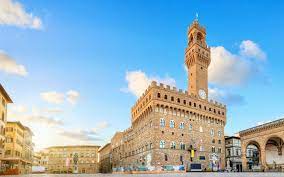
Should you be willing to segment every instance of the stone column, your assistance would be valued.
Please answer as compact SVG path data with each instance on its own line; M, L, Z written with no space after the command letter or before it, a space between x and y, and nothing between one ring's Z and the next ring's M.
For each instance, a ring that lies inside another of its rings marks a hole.
M241 156L242 160L242 171L247 171L248 169L247 170L247 165L246 150L246 146L248 146L244 143L242 143L242 149L241 147L242 153L242 158Z
M260 148L260 159L261 157L260 161L262 166L261 166L264 171L267 171L268 169L266 162L266 157L265 146L267 145L262 145Z

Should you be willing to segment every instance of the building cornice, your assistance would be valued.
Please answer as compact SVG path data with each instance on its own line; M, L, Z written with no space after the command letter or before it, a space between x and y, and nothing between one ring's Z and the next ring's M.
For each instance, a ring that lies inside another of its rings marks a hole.
M284 125L284 118L283 118L281 119L280 119L270 122L257 126L244 130L239 132L240 136L242 136L247 135L252 133L264 131L269 129L279 127Z

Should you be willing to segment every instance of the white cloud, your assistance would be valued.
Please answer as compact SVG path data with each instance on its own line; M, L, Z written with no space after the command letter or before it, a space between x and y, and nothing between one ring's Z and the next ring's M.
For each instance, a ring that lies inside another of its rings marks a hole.
M42 124L48 126L60 126L64 125L63 121L54 119L55 118L39 115L32 115L28 116L23 116L21 119L21 120L26 122L35 123Z
M31 13L26 12L26 11L22 5L23 4L21 4L15 0L1 0L0 3L0 24L4 25L15 26L24 28L41 29L42 27L42 22L40 18L36 16L35 16Z
M59 135L65 138L67 138L73 140L86 142L95 141L102 141L102 139L96 136L93 135L95 134L82 130L71 130L73 131L67 130L61 130L63 131L59 131L58 134Z
M243 60L243 59L238 56L233 54L228 51L223 47L219 46L220 47L212 47L211 50L211 63L209 67L209 71L208 76L209 78L209 82L219 85L240 85L247 81L251 74L251 67L248 61Z
M128 84L128 87L125 89L123 89L124 91L129 92L133 94L138 97L142 95L150 84L151 84L151 81L155 81L168 85L175 86L176 84L175 80L172 78L168 76L167 76L164 78L162 78L154 76L147 76L146 73L145 73L140 70L136 70L138 71L132 71L126 72L126 76L125 78Z
M99 122L95 128L89 130L83 129L85 130L80 129L69 131L71 130L65 130L63 129L58 132L59 135L66 138L73 140L87 142L97 141L101 141L104 139L102 139L98 136L100 132L109 127L109 123L105 121L101 122Z
M243 96L236 94L228 92L225 91L218 88L209 88L208 91L208 95L209 99L211 99L219 102L224 103L227 105L240 105L245 104L245 100Z
M67 101L72 104L73 104L73 105L77 103L78 100L80 95L79 92L72 90L71 90L66 93L67 97Z
M46 101L50 103L59 104L63 103L65 98L64 94L56 92L57 91L52 91L48 92L44 92L40 94L41 98Z
M266 55L265 52L260 49L259 45L254 42L250 40L245 40L244 42L243 40L240 46L240 54L246 57L248 57L264 60L266 59Z
M233 54L221 46L211 48L211 63L209 67L209 72L208 76L209 78L209 82L217 85L226 86L238 86L247 83L249 79L259 71L262 63L257 59L262 59L266 58L265 53L259 48L257 44L252 41L247 40L242 42L240 46L240 54Z
M41 93L40 95L43 100L49 103L57 104L61 104L66 101L73 105L76 104L80 96L79 92L74 90L69 90L68 92L64 93L62 93L54 91L50 91Z
M22 105L10 104L8 110L8 112L13 112L18 114L21 113L26 113L27 111L27 110L26 106Z
M35 124L39 124L47 126L60 126L64 124L61 120L58 120L46 115L41 115L38 109L33 108L32 111L29 111L25 106L21 105L13 105L15 106L10 106L8 110L8 120L16 121L20 121L24 123L25 124L31 125Z
M97 133L109 127L111 125L106 121L102 121L104 122L99 122L96 127L92 129L92 132Z
M17 64L15 60L8 55L3 51L0 50L0 70L1 70L9 74L13 74L21 76L26 76L28 73L24 65Z

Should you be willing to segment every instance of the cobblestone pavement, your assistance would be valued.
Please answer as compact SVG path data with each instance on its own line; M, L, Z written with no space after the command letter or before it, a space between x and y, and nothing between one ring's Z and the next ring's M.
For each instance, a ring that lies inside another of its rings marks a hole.
M284 177L284 173L186 173L184 174L147 174L149 175L143 174L135 174L131 175L127 174L123 175L119 174L92 174L88 175L84 174L67 174L63 175L57 174L59 175L53 174L38 174L40 175L35 174L31 175L27 175L15 176L16 177L70 177L68 176L75 177ZM11 176L9 177L14 177L12 176Z

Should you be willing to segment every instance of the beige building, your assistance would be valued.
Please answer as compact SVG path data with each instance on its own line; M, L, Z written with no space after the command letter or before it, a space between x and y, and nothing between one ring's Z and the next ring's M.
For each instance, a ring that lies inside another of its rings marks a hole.
M274 121L261 125L244 130L240 132L240 136L242 144L242 164L244 171L284 171L284 119L280 119L275 121Z
M5 157L3 160L3 162L5 166L6 172L11 173L9 172L16 174L27 174L31 173L33 158L33 147L32 138L33 134L31 130L27 127L23 125L19 122L7 122L7 123L5 131L6 140L5 145Z
M5 90L1 84L0 85L0 117L1 115L0 120L0 173L4 170L3 167L2 159L4 158L5 150L4 151L5 137L5 129L7 121L7 105L8 103L12 103L12 101L8 94Z
M112 169L112 165L111 167L112 162L111 145L109 142L108 144L107 144L99 149L99 162L100 166L99 171L101 173L110 173Z
M171 170L213 170L224 169L225 165L225 151L224 128L226 121L226 106L208 99L208 68L211 62L210 49L206 43L206 30L196 19L189 28L188 33L188 43L185 52L185 63L188 69L188 90L184 91L167 85L159 84L152 82L143 95L140 97L131 110L131 127L123 132L119 132L111 139L112 153L112 163L114 171L131 170Z
M98 152L100 146L83 145L81 146L77 145L79 146L58 146L50 147L46 149L48 152L48 162L47 169L48 173L90 173L88 174L95 173L99 173Z

